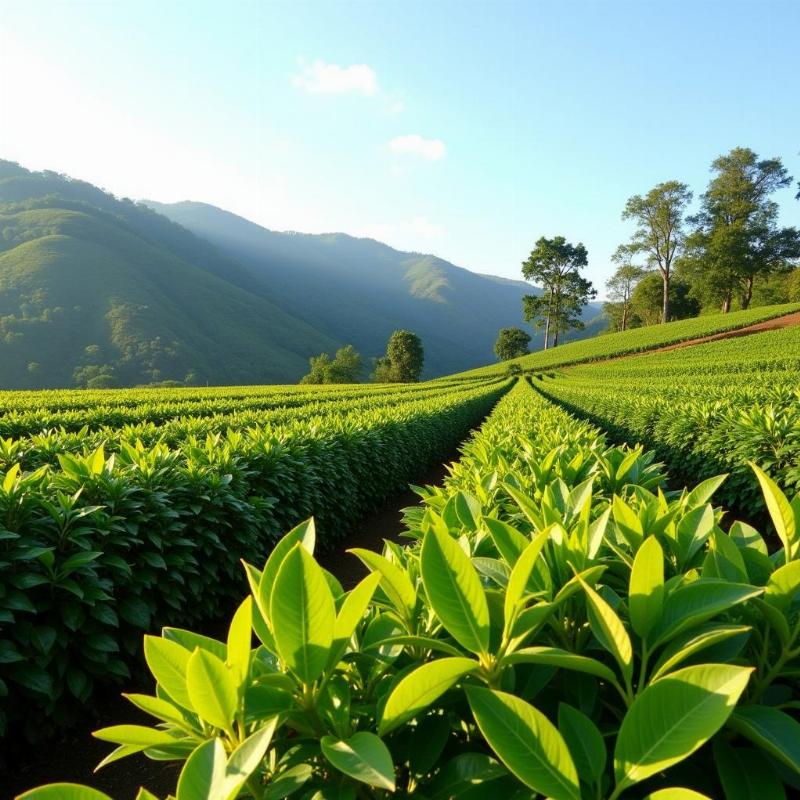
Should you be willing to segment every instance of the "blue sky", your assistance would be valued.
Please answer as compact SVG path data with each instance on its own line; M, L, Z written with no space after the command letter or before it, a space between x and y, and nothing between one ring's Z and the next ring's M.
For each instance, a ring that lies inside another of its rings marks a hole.
M735 146L748 146L765 156L780 155L793 175L800 176L800 98L798 42L800 3L796 2L474 2L203 2L196 0L109 2L0 0L0 155L36 169L51 168L88 180L121 195L165 201L200 200L224 207L271 228L318 232L336 230L376 237L400 248L434 253L472 269L514 278L537 237L562 234L589 247L589 277L600 286L611 272L609 256L631 231L619 217L626 198L667 179L684 180L698 195L707 184L711 160ZM800 225L800 203L785 189L780 198L783 223Z

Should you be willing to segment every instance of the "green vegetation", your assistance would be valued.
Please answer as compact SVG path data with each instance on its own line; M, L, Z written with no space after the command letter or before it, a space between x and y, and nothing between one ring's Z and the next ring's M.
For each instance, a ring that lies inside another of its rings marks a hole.
M655 451L659 459L665 461L672 476L681 480L701 480L724 472L730 474L718 496L725 505L752 514L759 507L760 489L747 462L752 459L765 468L788 494L800 491L800 325L735 339L727 339L683 349L567 369L556 380L544 379L535 383L546 395L601 426L616 441L641 442Z
M379 383L403 383L419 381L424 362L424 352L421 340L415 333L405 330L399 330L392 333L387 346L386 355L376 361L373 380Z
M587 251L583 244L573 245L567 242L563 236L557 236L552 239L540 238L528 258L521 266L524 279L537 282L543 287L542 295L526 295L523 299L524 319L533 322L537 328L544 326L544 350L548 349L552 337L552 347L558 346L559 335L574 328L583 328L581 315L585 306L597 294L591 283L580 275L580 270L587 265Z
M517 328L504 328L499 331L497 340L495 344L495 353L500 360L505 361L516 358L529 353L529 345L531 338L529 334L521 329Z
M756 308L725 314L714 314L638 329L634 329L566 344L555 349L531 354L512 361L526 371L544 370L644 351L712 334L733 330L800 310L800 305L796 303ZM496 364L456 375L449 378L474 378L504 374L506 366Z
M104 408L93 423L105 422L92 432L85 427L74 434L52 430L26 438L2 440L3 475L0 490L0 543L3 566L0 581L0 724L23 725L29 735L41 736L51 724L64 724L91 699L94 687L125 679L143 631L178 622L185 624L220 615L242 558L259 559L272 547L281 532L312 513L316 517L324 546L330 547L379 501L400 491L428 465L442 461L510 386L506 380L484 382L361 390L336 388L321 405L285 410L279 392L265 391L266 409L242 413L235 399L227 416L217 408L211 417L186 418L186 405L194 403L199 414L209 393L198 392L179 409L144 402L140 408L126 391L109 393L120 404ZM52 393L53 414L61 414L61 398L82 402L83 392ZM43 407L37 432L54 420ZM152 418L135 426L127 424L130 414ZM299 400L314 398L317 394L298 388ZM91 415L77 408L73 418L91 420Z
M104 763L137 753L184 762L176 796L197 799L278 797L299 789L304 797L424 797L546 796L556 800L717 797L740 779L742 763L779 797L800 781L800 724L794 719L792 686L800 657L800 497L791 503L765 473L755 468L770 511L777 542L738 522L723 531L721 510L709 502L725 478L707 480L690 491L664 491L666 475L641 448L611 447L596 428L572 418L520 380L469 444L443 487L421 490L423 506L407 511L409 547L386 543L382 554L360 549L352 551L371 572L348 593L315 562L315 526L311 520L291 530L274 548L262 569L244 564L249 590L222 642L172 627L145 639L145 657L158 686L154 695L130 695L131 702L156 720L156 726L126 725L103 728L94 735L117 746ZM23 794L24 800L104 798L73 786L57 785Z
M362 360L351 344L337 350L333 360L325 353L310 359L310 372L301 379L300 384L345 384L358 382L362 369Z

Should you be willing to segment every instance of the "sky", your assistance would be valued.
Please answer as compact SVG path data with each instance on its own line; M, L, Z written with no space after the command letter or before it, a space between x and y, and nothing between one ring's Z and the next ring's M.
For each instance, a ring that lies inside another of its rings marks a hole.
M376 238L401 249L435 254L475 271L520 278L520 265L539 237L562 235L589 248L588 276L600 288L614 269L609 256L632 232L620 215L626 199L665 180L684 180L698 196L708 183L711 160L736 146L748 146L764 157L780 156L791 173L800 179L800 1L676 0L670 3L405 0L307 2L154 0L0 0L0 156L33 169L50 169L95 183L119 196L173 202L187 199L212 203L272 229L317 232L339 231ZM800 206L794 190L779 193L782 224L800 225Z

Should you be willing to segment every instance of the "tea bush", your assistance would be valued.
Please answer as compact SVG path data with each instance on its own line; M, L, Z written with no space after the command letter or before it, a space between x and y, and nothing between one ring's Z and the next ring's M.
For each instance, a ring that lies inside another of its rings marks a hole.
M116 440L98 441L84 436L82 451L69 455L60 434L53 435L49 451L59 466L44 465L27 472L20 468L24 448L7 443L6 452L17 461L0 476L0 733L9 719L29 736L45 734L49 725L69 723L77 710L89 702L95 687L129 678L129 665L140 648L142 632L180 619L186 625L226 613L232 592L238 584L240 558L255 559L269 551L282 532L314 513L328 546L379 501L398 492L427 465L443 460L510 386L502 381L406 393L406 401L382 402L366 408L345 400L336 403L338 414L237 429L200 438L188 436L172 448L160 441L150 446L116 432ZM105 444L117 450L109 456Z
M759 486L747 462L753 460L769 471L784 491L793 494L800 490L800 327L794 327L677 350L564 370L555 380L535 380L533 384L549 398L562 403L567 409L600 425L615 441L642 442L667 464L671 477L684 481L701 480L723 472L731 473L718 495L725 506L752 514L762 506Z
M775 526L774 538L738 522L723 530L724 513L709 502L726 477L707 479L690 491L665 491L665 473L642 448L610 447L597 429L551 405L520 380L469 444L443 487L420 489L423 504L406 512L408 547L387 543L382 553L352 550L370 573L348 592L314 560L315 528L311 519L293 529L275 546L262 569L244 563L249 589L222 642L175 627L145 638L144 655L156 681L155 695L128 695L129 701L155 718L155 726L123 725L102 729L94 735L117 746L103 764L141 752L152 758L184 760L175 795L178 800L303 797L315 800L399 796L427 798L548 797L557 800L781 797L800 788L800 731L797 680L800 670L800 495L790 502L766 473L754 466ZM23 800L107 798L101 793L63 784L29 791Z

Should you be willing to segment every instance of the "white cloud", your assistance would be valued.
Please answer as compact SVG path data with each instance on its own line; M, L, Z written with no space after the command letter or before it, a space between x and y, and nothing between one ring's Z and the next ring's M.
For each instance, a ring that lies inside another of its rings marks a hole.
M402 155L410 154L428 160L434 161L442 159L446 154L446 147L443 141L439 139L427 139L418 134L410 134L412 135L399 136L392 139L388 145L390 150L394 153Z
M377 95L379 91L377 76L374 70L365 64L356 64L345 67L335 64L329 64L319 59L309 65L305 65L302 74L292 77L292 83L310 93L317 94L335 94L358 93L369 96Z

